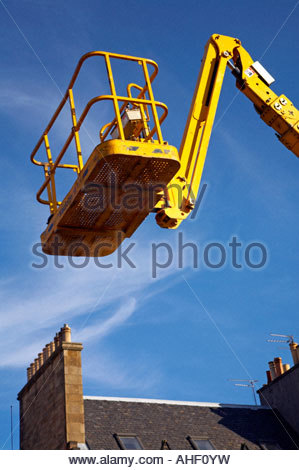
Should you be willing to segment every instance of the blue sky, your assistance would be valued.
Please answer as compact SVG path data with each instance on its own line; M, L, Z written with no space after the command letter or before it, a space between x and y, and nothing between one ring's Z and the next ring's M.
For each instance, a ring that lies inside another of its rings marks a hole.
M137 268L115 267L116 255L111 255L112 269L100 269L91 261L85 269L56 269L51 260L45 269L33 269L30 264L36 260L31 251L45 225L47 208L36 203L35 194L42 180L41 172L29 162L30 153L57 106L80 56L87 51L104 50L151 58L158 62L160 71L156 82L155 97L169 106L169 115L163 129L163 135L172 145L179 146L201 61L204 46L211 34L218 33L238 37L255 60L260 60L276 79L273 88L277 94L284 93L299 107L298 76L299 72L298 9L295 0L252 2L210 0L160 1L71 1L0 0L1 67L0 86L1 150L2 183L1 188L1 266L0 270L1 324L0 366L1 370L0 431L1 448L9 448L10 404L14 406L15 442L18 441L18 403L15 397L26 381L26 368L66 321L71 325L74 340L83 342L83 378L85 395L121 396L234 403L252 403L251 391L232 386L230 378L253 378L264 384L268 360L281 355L285 363L291 361L288 351L266 341L270 332L292 334L299 340L299 329L297 320L299 268L298 242L299 162L276 138L273 131L260 120L251 103L236 90L233 78L227 72L220 100L202 181L208 187L196 219L187 221L180 227L185 241L198 245L201 260L197 269L192 268L192 260L186 249L182 270L178 266L177 254L178 232L161 230L151 215L125 245L133 241L132 258ZM240 259L244 268L234 270L229 259L221 269L208 269L202 262L204 247L211 242L222 243L230 254L228 244L234 235L241 242ZM151 278L151 244L167 241L173 248L174 260L167 269L159 270L156 280ZM90 68L78 90L78 107L89 93L103 94L105 70ZM267 247L268 259L264 269L249 269L244 263L244 252L247 244L258 241ZM86 158L97 143L97 131L107 120L107 111L104 107L86 123L92 139L82 135ZM67 133L67 120L61 120L52 144L57 147Z

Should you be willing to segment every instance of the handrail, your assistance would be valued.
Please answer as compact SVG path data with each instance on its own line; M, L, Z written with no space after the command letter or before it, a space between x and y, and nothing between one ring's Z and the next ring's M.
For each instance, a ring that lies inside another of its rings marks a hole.
M109 100L113 102L115 117L111 122L102 127L100 134L102 142L106 139L113 126L117 126L119 129L120 140L125 140L124 132L121 117L123 111L128 103L140 107L142 114L142 118L145 124L144 137L143 141L149 141L156 133L158 138L159 143L163 143L163 139L160 126L165 119L168 113L167 106L163 103L155 101L153 94L151 85L158 72L158 65L153 60L120 54L110 53L102 51L94 51L83 55L78 62L67 89L61 101L32 152L30 158L34 164L44 167L45 179L42 185L38 191L36 197L39 202L50 206L51 213L55 213L58 207L61 203L56 199L55 174L57 168L62 168L71 169L79 174L83 167L83 162L79 135L79 131L90 109L95 103L105 100ZM73 88L84 62L88 59L97 56L104 57L110 88L111 94L97 96L91 99L86 105L79 119L77 121L73 92ZM134 84L128 85L128 96L117 96L110 59L118 59L134 61L142 66L145 83L144 87ZM68 100L70 107L73 127L58 155L53 162L48 136L56 120ZM78 165L62 164L61 161L73 139L75 139L75 143L78 161ZM35 157L43 142L45 143L46 153L48 158L48 162L39 161ZM147 106L151 106L154 123L152 131L149 130L146 122L149 117ZM132 85L141 91L135 99L131 95L131 89ZM47 187L48 200L41 198L42 194ZM153 66L153 71L149 76L148 65ZM157 108L162 108L163 112L159 118ZM144 113L143 107L145 107L147 117ZM150 98L146 99L146 92Z
M113 100L113 96L109 95L101 95L90 100L83 111L78 121L76 129L72 129L64 145L54 163L50 173L54 173L70 144L74 136L74 130L79 131L91 107L96 103L105 99L109 100ZM48 204L48 202L40 198L41 194L49 183L51 178L51 174L45 180L38 192L36 197L39 202L43 204ZM119 101L131 102L131 101L142 104L149 104L152 102L149 100L134 98L133 100L129 97L119 96ZM163 102L155 102L157 106L165 110L159 120L160 124L162 124L168 114L168 110L167 106ZM144 139L145 141L150 139L154 132L154 128L149 135Z
M117 121L115 117L111 122L105 125L101 128L100 133L101 142L103 142L108 135L109 133L112 129L117 123ZM130 86L134 86L141 90L141 93L136 97L139 98L143 96L144 96L147 90L147 86L142 87L138 85L130 83L127 87L127 92L129 97L131 97L130 90ZM120 109L120 114L124 111L126 104L125 102L122 107ZM105 130L105 134L103 134L104 132Z
M69 96L69 89L72 89L74 85L83 64L88 58L96 56L104 56L108 54L103 51L93 51L83 55L79 60L74 73L68 86L64 96L63 96L62 100L53 115L49 123L32 152L30 157L32 162L37 165L43 166L43 162L40 162L34 159L34 155L35 156L43 141L44 135L49 133L57 117L67 101ZM108 53L111 58L116 58L138 62L146 60L146 62L154 67L154 70L150 77L151 84L157 75L158 71L158 66L156 62L152 60L143 58L125 55L112 53Z

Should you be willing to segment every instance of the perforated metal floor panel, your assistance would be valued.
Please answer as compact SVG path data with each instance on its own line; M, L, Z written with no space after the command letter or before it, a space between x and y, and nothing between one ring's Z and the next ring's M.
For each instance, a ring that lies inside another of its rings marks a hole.
M104 256L113 252L126 237L130 237L140 224L163 196L163 189L180 168L178 153L174 146L116 140L106 142L95 148L74 185L63 201L58 211L52 219L47 230L41 235L44 253L76 256Z

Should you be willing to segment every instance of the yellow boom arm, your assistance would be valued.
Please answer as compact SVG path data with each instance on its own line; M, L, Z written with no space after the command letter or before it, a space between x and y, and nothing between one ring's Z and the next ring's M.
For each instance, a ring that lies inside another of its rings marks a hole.
M228 65L236 79L236 85L253 103L261 118L275 130L280 141L299 158L299 112L285 95L277 96L269 87L274 80L271 76L258 62L254 62L252 58L242 46L240 40L226 36L212 35L205 47L205 51L188 117L179 152L181 161L181 168L168 185L164 201L159 203L156 218L157 222L161 227L175 229L190 213L194 206L199 187L220 93L226 68Z

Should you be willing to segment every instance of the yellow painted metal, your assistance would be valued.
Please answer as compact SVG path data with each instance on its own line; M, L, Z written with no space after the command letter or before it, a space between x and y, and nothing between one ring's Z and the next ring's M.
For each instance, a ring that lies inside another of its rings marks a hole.
M239 55L235 60L242 64L241 76L237 81L237 86L254 104L255 108L263 121L275 130L280 141L283 144L299 158L299 111L289 99L284 94L277 96L259 76L252 66L253 60L243 48L239 48L237 52Z
M61 150L51 166L51 174L55 176L57 168L71 169L79 174L82 169L82 158L79 137L79 131L91 107L98 102L105 100L109 100L113 102L116 115L112 121L105 126L105 132L100 136L103 143L107 138L110 131L117 124L120 128L120 137L124 138L121 120L121 114L128 104L156 107L153 113L156 117L155 122L155 127L145 139L150 141L156 132L160 143L163 139L160 126L167 116L167 106L163 103L154 100L153 94L151 88L151 84L156 77L158 72L158 67L156 63L149 59L127 55L97 51L93 51L82 56L78 63L65 94L57 109L35 147L31 155L31 161L38 166L47 166L49 162L44 162L36 159L36 156L39 151L44 138L48 136L65 105L69 100L73 126ZM87 60L94 57L104 57L111 90L111 95L102 95L91 99L85 107L79 119L77 120L74 110L73 88L83 65ZM115 85L111 65L111 58L135 62L136 64L141 65L145 75L145 83L137 98L116 95ZM75 139L78 163L78 165L74 165L67 163L61 163L62 160L73 139ZM37 193L37 200L41 203L54 207L54 213L57 209L51 200L46 200L41 197L42 193L47 187L51 179L49 174ZM163 112L159 119L157 115L157 107L162 108ZM150 86L150 99L144 98L147 91ZM153 72L149 75L147 67L149 65L153 67Z
M194 207L200 183L207 151L226 67L228 65L234 69L234 74L237 78L236 85L253 103L261 118L277 132L280 141L299 158L299 112L290 100L283 95L277 96L252 67L254 61L248 53L242 46L239 39L213 34L206 45L203 59L180 149L181 167L179 171L168 185L165 195L165 200L158 202L156 220L161 227L175 229L190 213ZM232 59L233 65L227 63Z
M50 213L53 214L54 214L54 203L51 191L51 184L49 181L49 185L48 183L47 188L48 200L51 201L50 204ZM44 168L44 172L45 178L50 177L51 174L50 171L49 165L45 165Z
M161 125L169 112L166 105L155 100L151 85L158 72L158 64L148 59L99 51L88 53L81 57L65 94L62 100L31 155L32 162L44 168L45 180L37 194L38 201L49 206L52 217L48 227L41 236L44 252L52 254L70 254L68 250L73 245L71 255L103 256L114 251L124 238L131 236L150 211L155 210L157 223L164 228L176 228L193 210L199 188L226 67L231 67L238 89L252 101L262 120L276 131L280 141L299 158L299 112L285 95L278 96L270 89L262 75L255 68L253 59L242 46L239 39L214 34L209 40L206 46L179 153L163 139ZM87 59L98 56L104 58L110 87L110 94L96 96L89 101L78 119L75 110L73 87L83 64ZM93 151L85 164L82 157L79 133L86 117L93 106L102 101L109 101L113 103L114 117L100 128L100 144ZM144 83L127 85L127 96L117 95L111 59L132 61L142 68ZM66 103L69 102L72 120L72 128L57 157L53 160L48 135ZM57 201L55 177L57 168L74 170L78 175L74 185L61 202ZM127 194L126 186L139 185L142 204L131 211L126 207L122 200L130 198L136 202L138 196ZM86 201L97 199L89 188L98 183L102 189L101 200L103 204L100 210L90 210ZM78 165L73 165L62 161L73 139L75 143ZM116 178L113 182L116 188L118 207L111 205L111 174ZM43 141L45 145L47 161L43 162L35 159ZM128 121L128 109L140 109L140 117ZM148 123L151 114L155 125L150 129ZM134 87L140 93L135 97L131 94ZM47 201L41 197L46 189L48 197ZM148 69L149 65L154 68L150 76ZM108 140L111 135L118 138ZM123 121L127 122L125 131Z
M105 56L106 66L110 85L111 93L113 97L113 104L118 128L120 137L121 140L125 140L125 138L123 128L121 121L121 116L119 108L118 103L115 86L111 66L109 54L106 53Z
M102 256L112 253L123 240L131 235L163 196L166 186L179 169L180 165L177 149L164 142L161 129L161 125L167 115L167 105L155 100L152 88L152 83L158 72L157 64L149 59L98 51L84 55L80 60L62 100L31 155L32 162L44 168L45 179L37 194L37 201L49 205L51 216L48 227L41 236L44 252L51 254ZM104 57L111 95L97 95L87 103L80 117L76 117L73 88L83 63L88 59L97 56ZM79 133L82 125L92 106L105 100L113 103L114 117L110 122L102 126L100 133L101 144L95 148L85 163L82 156ZM116 59L135 62L142 70L145 79L143 85L132 83L127 86L128 96L117 95L111 63L111 59ZM48 136L57 119L67 102L69 103L72 121L70 132L57 157L53 160ZM57 169L73 169L78 175L77 180L61 202L57 201L55 176ZM139 108L141 118L127 126L125 135L122 119L127 111L127 107L132 110ZM106 203L100 207L89 208L88 201L97 199L97 195L89 194L90 186L103 190L100 199ZM74 165L64 162L64 157L73 140L75 144L78 164ZM35 159L44 140L48 161L44 162ZM115 206L111 202L112 195L118 201L135 201L136 207L127 207L121 202ZM109 140L109 135L117 126L118 138ZM150 130L148 124L150 110L154 121L154 128ZM133 87L138 90L138 97L133 97L131 91ZM128 193L128 188L135 185L135 194ZM43 199L43 193L46 189L49 199ZM154 68L150 76L148 69L148 65ZM163 112L158 115L159 107ZM115 194L111 195L112 187ZM86 184L89 188L86 194Z
M52 215L56 210L57 206L56 192L54 176L51 170L53 167L53 163L50 146L49 143L48 135L44 135L44 142L48 159L49 165L44 166L44 170L45 176L50 178L49 184L47 186L48 199L50 202L50 211Z
M180 167L179 156L176 148L169 145L146 142L116 139L106 141L95 148L73 186L63 201L59 209L51 219L48 227L41 236L43 251L48 254L55 255L86 256L105 256L113 252L125 238L130 237L163 196L163 190Z
M149 96L150 99L153 104L152 105L152 109L153 117L155 125L154 131L157 133L158 138L158 142L163 145L163 139L161 129L159 124L159 120L157 110L156 104L155 102L150 79L147 67L147 63L145 59L143 59L142 62L142 66L144 74L146 81L147 88Z
M68 90L69 94L69 100L71 112L72 121L73 125L73 131L74 135L77 154L79 172L81 171L83 167L83 163L81 147L79 135L79 133L77 129L77 121L74 101L73 92L72 88Z
M177 228L193 209L199 186L209 142L223 80L228 60L233 58L234 49L241 44L239 40L227 36L213 35L207 43L189 113L180 148L181 167L178 173L168 185L168 190L166 207L160 209L156 216L157 223L164 228Z

